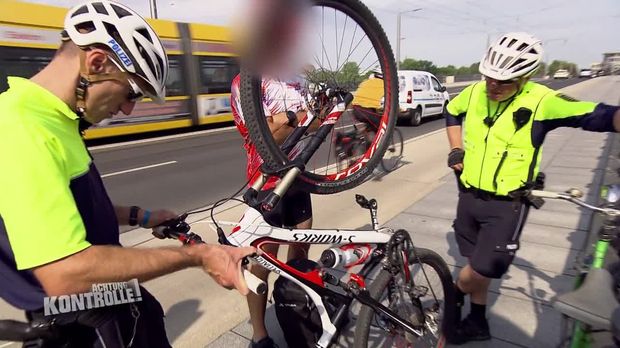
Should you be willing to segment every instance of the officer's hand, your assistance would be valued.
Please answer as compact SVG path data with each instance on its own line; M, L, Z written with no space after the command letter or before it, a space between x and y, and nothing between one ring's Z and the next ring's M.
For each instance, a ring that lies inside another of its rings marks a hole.
M235 247L220 245L208 245L201 255L203 269L220 285L228 289L237 289L243 295L247 295L249 290L242 274L242 261L244 257L256 253L257 249L253 247Z
M139 215L138 219L138 223L144 228L152 228L159 225L168 220L174 219L178 217L178 214L169 210L164 209L152 210L145 224L143 224L144 214L147 214L146 210L142 210L142 215Z
M449 167L456 171L460 171L459 172L463 170L463 161L465 153L464 149L458 148L454 148L449 153L447 162Z

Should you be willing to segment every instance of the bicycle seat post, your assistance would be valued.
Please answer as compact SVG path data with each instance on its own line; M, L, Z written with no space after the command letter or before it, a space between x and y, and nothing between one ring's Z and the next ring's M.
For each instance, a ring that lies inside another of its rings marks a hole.
M379 227L378 216L377 212L378 210L378 204L376 199L372 199L368 200L363 195L357 194L355 195L356 201L360 207L370 210L372 228L376 231Z
M378 204L377 202L374 198L369 201L369 209L371 217L371 221L373 230L377 230L379 228L378 215L377 210L378 212Z

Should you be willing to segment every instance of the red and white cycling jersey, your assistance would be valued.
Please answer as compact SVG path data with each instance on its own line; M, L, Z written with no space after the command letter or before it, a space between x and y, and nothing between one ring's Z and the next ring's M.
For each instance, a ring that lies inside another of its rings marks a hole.
M283 82L269 79L263 79L261 86L262 90L264 114L268 117L288 111L298 112L305 109L305 104L302 96L296 87ZM241 107L239 87L240 83L240 77L238 74L233 80L231 88L231 106L235 124L237 128L244 140L244 147L247 153L247 176L248 180L252 179L250 183L254 182L261 174L257 171L263 162L255 146L252 142L249 135ZM272 178L264 185L263 190L273 189L277 181L277 178ZM290 155L291 158L300 151L303 144L299 143L293 150Z

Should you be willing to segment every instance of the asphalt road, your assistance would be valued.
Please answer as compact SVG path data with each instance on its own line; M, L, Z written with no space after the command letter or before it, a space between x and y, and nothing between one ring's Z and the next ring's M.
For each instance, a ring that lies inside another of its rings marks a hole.
M105 184L112 199L116 204L135 205L152 208L163 207L179 212L188 211L211 204L220 199L231 195L245 184L245 154L240 136L234 127L218 129L145 140L135 143L110 144L91 148L96 163L104 179ZM406 140L443 128L444 124L442 117L425 118L419 127L399 126ZM579 82L579 79L542 81L545 85L557 89ZM463 87L454 87L447 90L453 98ZM328 150L324 149L318 157L325 158ZM318 159L317 167L326 162Z

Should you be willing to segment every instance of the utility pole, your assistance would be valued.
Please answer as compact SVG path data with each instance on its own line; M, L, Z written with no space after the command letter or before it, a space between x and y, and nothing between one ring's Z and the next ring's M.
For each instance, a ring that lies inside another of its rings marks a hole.
M158 18L157 9L156 0L149 0L150 12L151 19L152 18L156 19Z
M400 68L400 49L402 37L401 36L401 18L402 14L408 13L411 12L416 12L422 10L422 8L419 8L411 10L403 11L398 12L397 17L397 30L396 51L396 62L397 70L401 69Z

